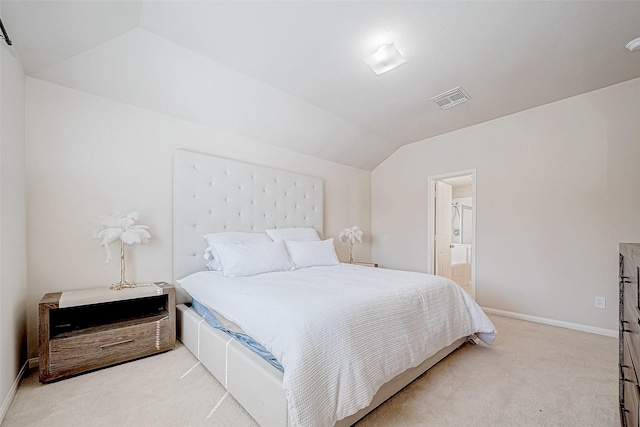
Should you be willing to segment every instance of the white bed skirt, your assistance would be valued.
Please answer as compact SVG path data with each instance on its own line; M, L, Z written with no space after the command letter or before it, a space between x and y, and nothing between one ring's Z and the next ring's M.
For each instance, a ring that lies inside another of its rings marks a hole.
M282 385L283 374L263 359L223 332L210 326L192 308L180 303L177 307L177 337L201 362L257 422L264 427L289 427L289 421L286 397ZM340 427L352 425L437 363L465 342L465 338L461 338L415 367L406 371L382 386L373 399L370 405L354 414L339 421L336 425Z

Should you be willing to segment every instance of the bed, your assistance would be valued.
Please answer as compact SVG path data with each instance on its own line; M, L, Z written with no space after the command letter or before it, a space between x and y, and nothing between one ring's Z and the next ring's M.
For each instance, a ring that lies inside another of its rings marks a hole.
M274 325L282 329L281 336L294 337L300 333L301 315L306 311L313 311L314 304L304 305L304 301L327 299L328 307L341 304L350 313L362 311L362 316L371 315L371 308L360 301L388 296L405 286L414 301L429 299L431 294L419 294L415 284L429 275L349 265L315 266L288 271L276 271L249 277L229 278L217 272L207 272L203 255L207 246L203 234L236 231L259 233L269 229L300 228L315 229L322 237L323 223L323 184L321 179L180 150L174 153L174 202L173 207L174 281L183 281L187 276L196 282L185 299L209 300L206 304L234 322L245 321L241 327L261 340L282 362L284 373L226 333L211 326L188 304L178 304L178 338L224 386L258 423L264 426L313 425L332 425L347 426L353 424L462 344L468 335L478 332L486 332L486 341L491 342L496 333L492 324L470 298L452 282L433 276L429 276L442 299L461 299L460 316L476 317L462 334L458 329L440 338L436 348L421 346L420 352L408 351L411 357L398 353L393 358L408 359L402 364L391 363L391 368L369 369L375 378L370 381L364 369L350 368L350 363L382 357L384 342L369 349L371 356L363 353L351 361L314 360L314 380L309 380L304 361L322 352L323 344L314 341L304 355L285 353L298 350L296 339L286 343L273 331ZM273 312L284 314L262 322L248 317L257 302L266 304L266 299L281 307ZM200 289L217 292L224 287L252 298L253 308L234 308L237 312L229 311L238 295L215 294L207 296ZM366 331L364 335L346 332L358 341L374 340L385 332ZM328 389L336 390L341 398L330 396L305 405L305 401ZM450 330L452 313L443 309L437 323ZM362 390L352 391L360 401L343 405L343 397L357 386ZM334 372L355 372L352 378L333 379L324 369ZM301 300L287 300L291 289L305 289L299 292ZM327 328L338 322L337 330L345 326L332 316L324 321ZM355 348L344 341L326 354L338 354L340 348ZM366 279L371 287L366 289L349 287ZM314 332L306 335L315 337L325 324L316 322ZM328 289L324 297L317 296L313 287ZM352 319L348 322L368 328L367 322ZM351 297L338 300L332 297L341 293ZM403 307L413 304L399 301L398 305ZM292 376L301 383L292 383ZM266 288L271 291L260 296Z

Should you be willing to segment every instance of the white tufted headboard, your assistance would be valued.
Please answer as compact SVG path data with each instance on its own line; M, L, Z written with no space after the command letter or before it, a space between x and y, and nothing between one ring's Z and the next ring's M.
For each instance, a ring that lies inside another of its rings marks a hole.
M318 178L177 149L174 153L173 205L173 281L206 268L203 255L206 244L202 236L212 232L233 231L263 231L270 228L313 227L323 236L323 180Z

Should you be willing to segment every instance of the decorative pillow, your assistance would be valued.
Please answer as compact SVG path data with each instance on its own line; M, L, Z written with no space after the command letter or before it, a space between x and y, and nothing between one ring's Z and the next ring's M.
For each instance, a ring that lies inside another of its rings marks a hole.
M332 238L322 241L284 241L289 255L294 264L296 269L315 266L319 266L338 265L339 261L335 252L334 239Z
M313 228L283 228L281 229L270 229L266 230L267 235L274 241L284 240L293 241L319 241L320 239L317 231Z
M238 244L261 243L272 242L271 238L266 233L246 232L240 232L233 231L229 232L210 233L202 237L207 241L207 247L205 251L204 258L208 261L206 265L209 270L218 271L222 271L222 266L213 248L215 244Z
M242 277L271 272L292 270L294 266L288 255L284 242L279 241L277 242L241 244L215 244L214 249L221 262L224 276L229 277Z

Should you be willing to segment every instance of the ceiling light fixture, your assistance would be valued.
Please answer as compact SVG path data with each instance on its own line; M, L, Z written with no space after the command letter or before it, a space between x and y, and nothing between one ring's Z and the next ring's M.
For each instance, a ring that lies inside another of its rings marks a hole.
M363 58L363 62L378 76L399 66L407 62L405 58L400 53L393 43L380 45L378 48L373 54Z
M640 50L640 37L637 38L629 42L626 46L627 49L632 52L635 51Z

